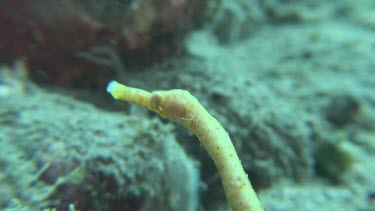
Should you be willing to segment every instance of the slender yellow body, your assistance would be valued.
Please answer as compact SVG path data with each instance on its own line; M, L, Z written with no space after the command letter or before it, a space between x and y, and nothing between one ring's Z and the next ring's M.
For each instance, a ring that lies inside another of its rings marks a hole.
M155 112L164 118L168 118L182 125L193 132L199 139L214 161L219 171L222 181L227 199L229 203L234 211L260 211L264 210L261 203L251 185L247 175L244 170L230 138L228 134L217 120L211 116L205 108L200 104L198 100L187 91L183 90L155 91L151 93L143 90L129 87L113 81L108 84L107 90L114 98L130 102L146 108Z

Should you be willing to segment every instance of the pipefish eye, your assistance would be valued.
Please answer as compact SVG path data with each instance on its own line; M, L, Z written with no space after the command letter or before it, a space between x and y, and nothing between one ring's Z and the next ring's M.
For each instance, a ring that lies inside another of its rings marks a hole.
M152 94L152 95L150 99L150 106L152 110L162 112L163 110L161 106L163 100L162 97L158 94Z

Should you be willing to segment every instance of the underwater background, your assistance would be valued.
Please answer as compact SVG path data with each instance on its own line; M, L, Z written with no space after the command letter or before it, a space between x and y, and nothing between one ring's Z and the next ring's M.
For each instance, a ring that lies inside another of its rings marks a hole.
M175 211L230 210L225 197L219 174L213 162L194 135L183 127L129 103L116 101L106 92L107 83L112 80L147 90L186 89L198 99L229 133L251 182L267 211L309 210L374 211L375 205L375 1L371 0L150 0L61 0L0 0L0 210L88 210L135 211L156 210Z

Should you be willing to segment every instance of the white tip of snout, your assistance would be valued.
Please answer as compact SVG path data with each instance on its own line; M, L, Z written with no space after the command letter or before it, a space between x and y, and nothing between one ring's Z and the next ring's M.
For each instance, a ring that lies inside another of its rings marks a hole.
M106 90L107 92L112 94L115 89L119 84L119 83L115 81L112 81L108 83Z

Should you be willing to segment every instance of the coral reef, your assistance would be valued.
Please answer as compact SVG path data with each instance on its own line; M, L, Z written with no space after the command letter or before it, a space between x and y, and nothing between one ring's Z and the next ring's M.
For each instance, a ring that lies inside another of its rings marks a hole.
M370 0L363 0L358 5L349 0L328 1L320 0L265 0L261 1L255 0L219 0L214 2L208 2L204 8L205 22L206 28L212 31L218 41L222 44L228 44L248 38L264 26L271 25L281 25L305 23L315 23L329 19L337 19L351 21L369 28L374 27L375 23L375 16L373 12L375 8L374 2Z
M3 170L0 175L0 209L21 210L38 210L35 208L55 208L65 210L70 205L82 210L96 206L100 209L127 210L228 210L220 178L213 162L201 146L197 145L195 136L181 127L168 125L167 121L160 120L152 113L125 103L114 103L103 90L108 78L148 90L185 89L194 95L227 130L245 169L266 210L374 210L375 204L375 100L374 55L375 0L354 1L350 0L325 1L321 0L243 0L193 1L180 0L94 1L89 0L52 2L45 0L2 0L0 4L0 62L9 65L0 69L0 163ZM13 61L22 57L30 67L32 77L36 80L88 89L67 89L45 86L49 92L58 92L90 101L96 108L58 94L47 94L26 81L24 71L26 66ZM188 31L198 17L199 30ZM182 111L173 109L176 116ZM200 168L200 181L196 173ZM172 58L164 55L180 55ZM112 114L97 108L110 110ZM185 152L196 161L187 158Z
M187 157L180 146L176 142L170 125L162 125L159 120L145 121L134 116L129 116L125 118L121 115L104 112L84 103L79 103L60 95L48 94L42 91L35 89L29 92L8 96L0 101L0 146L2 153L0 160L2 171L0 175L1 186L0 191L3 196L0 202L0 209L16 207L32 210L47 208L55 208L66 210L69 204L74 204L78 210L148 210L152 209L165 210L181 210L192 211L197 209L198 201L199 173L192 160Z
M178 49L177 47L182 36L192 25L194 12L198 10L200 3L196 0L189 1L183 0L173 0L151 1L147 0L127 1L65 1L53 2L46 0L8 0L0 2L0 61L11 62L17 59L26 59L30 66L33 78L38 81L68 86L85 86L78 82L85 78L87 85L103 82L105 78L124 70L121 66L122 62L142 64L151 63L160 58L174 54ZM124 62L116 58L123 54Z

